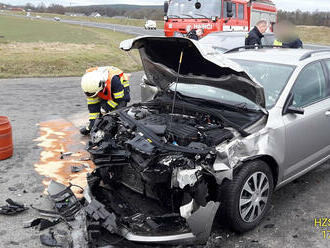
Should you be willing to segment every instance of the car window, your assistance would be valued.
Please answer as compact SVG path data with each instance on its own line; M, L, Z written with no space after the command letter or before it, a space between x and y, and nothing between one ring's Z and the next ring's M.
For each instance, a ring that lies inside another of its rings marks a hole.
M320 62L316 62L305 67L298 77L298 78L293 87L292 91L294 95L294 101L293 105L296 107L302 107L306 106L323 99L327 96L327 85L324 73L322 66Z
M283 89L286 85L293 72L295 68L291 66L279 64L272 63L268 63L253 61L239 60L235 59L234 61L236 62L248 73L258 82L263 86L265 94L266 108L269 109L273 107L277 101Z
M325 63L328 70L329 76L330 78L330 60L326 60Z
M233 17L231 18L236 18L236 4L234 4L232 5ZM223 16L224 14L224 18L228 18L227 13L227 4L224 4L224 7L223 10L224 8L223 12L224 10Z
M275 35L273 34L265 34L263 38L262 39L262 45L273 45L275 40Z
M240 19L244 19L244 5L243 4L239 4L238 7L238 18Z

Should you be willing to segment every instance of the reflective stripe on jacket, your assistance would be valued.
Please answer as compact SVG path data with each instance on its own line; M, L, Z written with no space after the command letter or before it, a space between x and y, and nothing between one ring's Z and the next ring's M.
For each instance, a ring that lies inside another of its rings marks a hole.
M273 44L275 46L283 46L283 43L277 40L275 40Z

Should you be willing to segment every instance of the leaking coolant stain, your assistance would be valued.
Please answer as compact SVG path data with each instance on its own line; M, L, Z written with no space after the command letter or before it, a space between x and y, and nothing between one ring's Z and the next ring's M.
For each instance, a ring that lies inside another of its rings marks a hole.
M35 140L43 150L40 155L40 161L35 166L35 170L41 175L47 177L43 181L43 185L47 186L51 180L54 180L65 185L71 184L80 186L84 189L87 184L86 177L87 173L92 171L95 166L92 161L84 161L89 155L85 148L86 141L84 141L77 128L72 123L62 119L57 119L40 123L40 137ZM82 190L77 187L71 187L77 197L82 197ZM72 166L76 166L84 168L80 171L75 173L71 170ZM61 158L61 154L67 154Z

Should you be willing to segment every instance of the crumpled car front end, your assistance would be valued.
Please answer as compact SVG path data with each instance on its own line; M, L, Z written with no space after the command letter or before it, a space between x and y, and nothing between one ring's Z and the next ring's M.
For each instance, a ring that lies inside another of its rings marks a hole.
M249 136L246 128L264 120L265 114L262 110L264 106L263 88L252 81L246 73L230 62L222 61L213 61L206 59L196 45L187 39L168 39L167 38L142 38L125 45L126 49L134 47L139 49L147 77L159 87L160 91L155 99L146 103L141 103L116 111L97 119L92 130L88 150L96 166L95 171L87 176L88 187L85 191L85 197L88 203L85 210L89 217L110 232L123 236L127 240L146 243L180 244L187 243L204 243L208 240L215 216L220 206L219 189L224 179L232 179L233 162L228 160L231 150L229 144L240 138ZM175 100L174 93L167 87L177 79L186 84L195 82L228 90L243 96L259 105L261 110L245 111L238 107L226 106L222 109L190 99L183 100L179 97ZM186 59L192 56L195 60L182 65L184 74L176 74L176 59L180 54L180 49L185 50ZM172 48L173 53L161 54L166 46ZM198 75L192 75L196 69ZM202 68L209 63L210 67Z
M217 120L206 113L201 113L198 117L187 115L194 110L186 110L186 114L168 114L169 103L156 101L145 105L138 105L104 117L96 121L92 134L89 151L97 168L88 178L89 205L86 209L87 213L94 219L100 222L102 226L111 232L119 234L132 241L166 243L206 241L210 233L214 218L219 206L217 198L217 183L215 179L207 169L211 168L216 158L215 145L232 138L233 134L229 129L225 129Z

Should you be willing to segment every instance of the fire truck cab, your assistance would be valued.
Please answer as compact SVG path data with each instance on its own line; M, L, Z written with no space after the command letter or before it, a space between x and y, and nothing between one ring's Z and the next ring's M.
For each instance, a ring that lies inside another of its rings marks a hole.
M173 36L177 33L186 34L187 27L190 29L197 29L202 28L204 31L204 35L214 32L229 31L249 31L260 20L265 20L269 23L271 32L277 18L277 10L274 3L270 0L190 0L168 0L164 4L165 17L164 15L165 25L164 30L165 36L169 37Z

